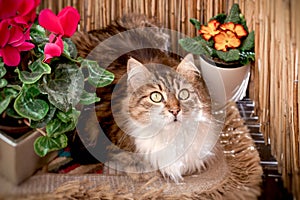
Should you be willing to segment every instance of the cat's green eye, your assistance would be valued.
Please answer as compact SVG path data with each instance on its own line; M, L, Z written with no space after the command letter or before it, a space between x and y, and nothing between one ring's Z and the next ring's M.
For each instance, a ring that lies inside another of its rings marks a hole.
M150 98L153 102L158 103L162 102L163 101L163 97L161 93L159 92L153 92L150 94Z
M187 89L183 89L179 92L178 97L180 100L185 100L189 98L190 94L188 90Z

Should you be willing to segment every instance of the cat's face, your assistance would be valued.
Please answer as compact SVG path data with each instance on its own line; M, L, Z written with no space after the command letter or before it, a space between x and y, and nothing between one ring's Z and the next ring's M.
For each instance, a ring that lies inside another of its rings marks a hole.
M203 164L202 159L210 153L217 140L218 136L211 112L211 105L209 96L205 85L197 68L194 64L194 59L190 53L182 60L178 66L172 67L155 64L144 65L132 58L128 60L127 69L127 75L126 79L127 91L122 90L124 84L122 83L114 96L120 102L113 105L115 120L120 128L132 139L135 146L135 151L142 154L145 159L150 162L155 169L160 169L163 175L167 175L176 181L180 179L182 174L200 168ZM119 139L119 143L123 143L123 137Z
M145 66L131 58L128 63L128 74L129 116L136 122L143 125L152 124L159 124L162 126L171 126L182 122L191 118L203 117L211 112L208 100L208 95L202 79L200 77L200 73L193 63L192 55L188 55L175 69L157 64L152 64L152 66Z

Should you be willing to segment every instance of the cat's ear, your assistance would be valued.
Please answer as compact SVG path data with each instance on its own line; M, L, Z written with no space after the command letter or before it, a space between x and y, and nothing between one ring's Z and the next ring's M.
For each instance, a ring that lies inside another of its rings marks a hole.
M194 80L195 78L196 77L200 77L201 75L199 74L201 74L199 70L195 65L194 63L194 59L192 54L187 54L182 61L181 61L176 70L177 72L185 77L189 80Z
M135 59L134 58L130 58L127 63L127 72L128 76L127 80L131 87L135 89L136 89L145 84L146 80L148 80L150 73L146 67L141 63Z

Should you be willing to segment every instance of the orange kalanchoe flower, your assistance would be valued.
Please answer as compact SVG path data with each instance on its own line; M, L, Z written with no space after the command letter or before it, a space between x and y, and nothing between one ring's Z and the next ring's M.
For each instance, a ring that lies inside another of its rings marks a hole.
M248 33L247 32L244 28L243 25L239 24L235 24L232 22L227 22L229 23L225 23L221 25L220 24L220 29L225 30L223 31L228 30L229 30L236 34L238 37L239 38L246 36L247 36Z
M220 24L220 29L225 30L223 31L228 30L229 30L233 32L235 32L234 28L235 30L235 24L232 22L227 22L229 23L225 23L221 25Z
M231 31L221 31L219 34L214 37L215 45L214 45L216 50L221 50L225 52L227 51L227 48L236 48L240 46L241 42L237 37L236 34Z
M219 34L220 30L217 30L220 24L217 20L211 20L208 24L207 26L202 25L200 30L199 31L200 34L202 34L202 37L206 40L208 41L211 37L216 35Z
M234 30L237 36L240 38L248 35L247 31L245 30L243 25L239 24L236 24Z

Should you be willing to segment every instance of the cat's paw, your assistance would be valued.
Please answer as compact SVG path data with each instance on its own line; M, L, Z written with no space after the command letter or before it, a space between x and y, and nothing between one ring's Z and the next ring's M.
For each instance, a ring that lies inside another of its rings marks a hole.
M151 164L143 159L142 157L137 154L132 153L128 152L119 152L121 153L116 153L112 155L109 161L105 163L105 165L109 170L109 174L118 174L127 175L133 179L133 180L146 181L154 177L155 176L161 176L161 174L151 166Z

